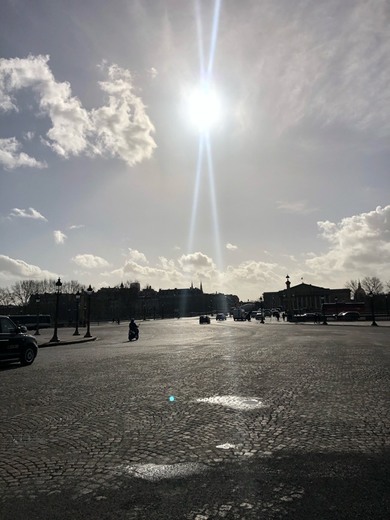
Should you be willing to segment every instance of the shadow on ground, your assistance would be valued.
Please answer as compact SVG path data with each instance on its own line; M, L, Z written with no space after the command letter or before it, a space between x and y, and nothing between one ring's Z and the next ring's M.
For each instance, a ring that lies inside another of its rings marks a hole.
M75 499L75 488L52 496L37 495L37 499L8 502L0 506L1 517L5 519L61 519L84 520L97 518L106 520L117 519L161 520L200 519L276 519L281 518L305 520L384 520L390 518L390 453L379 455L345 454L341 453L329 454L295 454L287 453L261 458L255 456L246 461L220 465L212 468L205 466L203 472L188 477L150 481L122 473L114 476L112 482L118 489L99 488L92 494Z

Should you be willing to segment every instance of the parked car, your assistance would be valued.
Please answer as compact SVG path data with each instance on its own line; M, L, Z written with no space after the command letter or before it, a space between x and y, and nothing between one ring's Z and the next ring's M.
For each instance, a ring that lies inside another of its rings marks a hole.
M206 315L201 315L199 318L199 323L201 324L205 323L210 324L210 317Z
M216 316L216 320L218 321L222 321L226 320L226 315L223 313L217 313Z
M344 312L340 312L337 316L337 320L340 321L356 321L360 319L360 313L356 311L346 311Z
M38 344L35 337L26 333L26 327L17 325L7 316L0 316L0 361L19 361L23 365L31 365L38 353Z

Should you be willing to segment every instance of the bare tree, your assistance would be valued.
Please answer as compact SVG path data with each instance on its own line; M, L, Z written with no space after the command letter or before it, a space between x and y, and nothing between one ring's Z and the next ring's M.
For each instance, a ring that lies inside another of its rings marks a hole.
M85 285L81 284L78 281L72 280L71 281L63 283L62 290L63 293L74 294L78 291L82 292L86 287Z
M39 282L32 280L22 280L24 281L17 282L12 285L10 291L11 297L14 304L23 306L27 305L32 295L34 295L38 290Z
M371 277L365 276L361 282L362 289L363 288L366 292L367 293L371 292L374 294L381 294L383 291L383 284L380 280L379 278L375 277L376 276Z
M345 288L350 289L352 294L354 294L358 288L359 284L359 282L360 281L351 279L345 283Z
M14 283L10 289L0 289L0 304L7 305L12 304L25 306L35 294L53 293L57 292L56 279L46 279L42 280L26 280ZM78 291L82 292L86 286L74 280L68 282L64 282L61 289L63 293L75 294Z
M2 305L7 306L12 304L13 302L12 295L9 289L7 288L0 288L0 305Z

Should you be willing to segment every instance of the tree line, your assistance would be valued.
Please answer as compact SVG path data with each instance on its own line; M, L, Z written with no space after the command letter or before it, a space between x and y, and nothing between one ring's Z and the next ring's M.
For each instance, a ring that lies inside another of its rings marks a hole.
M56 284L57 279L45 279L43 280L25 280L16 282L9 288L0 288L0 305L7 306L13 305L20 306L24 306L28 304L31 298L36 294L55 293L57 289ZM346 282L345 287L351 290L353 295L359 287L359 284L366 293L381 294L390 293L390 281L383 282L377 277L372 277L366 276L360 280L358 279L352 279ZM86 286L74 280L63 282L61 289L62 293L74 294L78 291L86 290ZM131 282L127 281L121 286L126 287L131 287Z
M359 280L354 280L352 279L345 283L345 287L351 290L352 294L353 294L358 290L359 286L364 290L366 294L370 293L375 294L384 294L390 292L390 281L382 282L379 278L374 276L372 277L367 276Z
M56 279L42 280L27 280L16 282L9 288L0 288L0 305L8 306L13 305L20 306L24 306L28 304L30 300L35 294L54 293L57 291L56 283ZM61 292L64 293L75 294L76 292L85 290L86 286L74 280L62 283Z

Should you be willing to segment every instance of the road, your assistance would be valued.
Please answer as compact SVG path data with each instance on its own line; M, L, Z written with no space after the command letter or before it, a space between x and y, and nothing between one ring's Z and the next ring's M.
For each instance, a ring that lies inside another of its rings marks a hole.
M194 319L141 322L139 342L127 342L127 325L107 324L93 327L92 333L99 337L95 342L42 348L32 367L8 365L0 367L0 516L2 520L41 519L140 519L144 520L273 519L386 519L390 517L389 389L390 327L269 323L227 321L201 325Z

